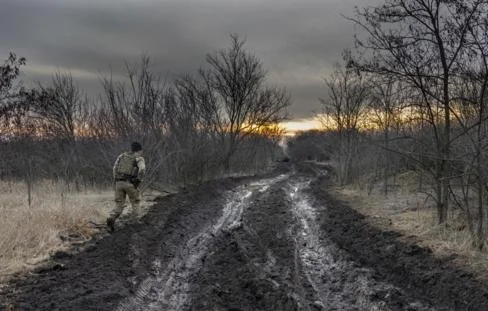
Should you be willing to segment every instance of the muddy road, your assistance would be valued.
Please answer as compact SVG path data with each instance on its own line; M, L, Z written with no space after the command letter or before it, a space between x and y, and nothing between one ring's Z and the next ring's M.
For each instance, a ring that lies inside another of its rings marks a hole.
M336 201L327 194L328 171L310 165L290 165L266 176L215 181L186 189L180 193L159 199L144 218L144 224L128 224L117 228L116 233L103 235L75 254L59 253L53 256L52 264L13 281L1 291L0 306L7 310L278 310L488 310L488 296L487 285L479 282L471 275L451 265L449 259L435 259L429 251L408 243L393 232L383 232L369 225L362 216L341 202Z

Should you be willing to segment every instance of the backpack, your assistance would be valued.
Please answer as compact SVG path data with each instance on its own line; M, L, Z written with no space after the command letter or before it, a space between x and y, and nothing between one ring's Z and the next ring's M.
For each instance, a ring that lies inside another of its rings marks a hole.
M116 178L132 178L137 177L138 171L137 163L136 160L136 156L132 153L127 152L122 154L121 154L117 163L115 169Z

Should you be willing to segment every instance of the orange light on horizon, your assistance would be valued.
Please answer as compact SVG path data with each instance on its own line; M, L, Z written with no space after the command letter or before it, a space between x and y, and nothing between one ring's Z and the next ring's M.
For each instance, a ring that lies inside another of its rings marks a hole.
M297 132L304 131L314 130L318 130L323 128L322 124L318 119L317 117L313 117L311 118L307 118L294 120L286 121L280 123L280 126L285 129L285 135L288 136L295 136Z

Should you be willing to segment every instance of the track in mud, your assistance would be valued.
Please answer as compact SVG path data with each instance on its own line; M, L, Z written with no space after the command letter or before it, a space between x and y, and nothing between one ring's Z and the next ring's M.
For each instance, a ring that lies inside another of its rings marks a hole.
M287 177L283 175L277 178L254 182L246 186L239 187L226 195L228 198L221 215L216 222L208 225L200 232L189 240L165 269L161 269L161 264L159 260L155 261L153 265L156 271L155 275L143 281L135 295L122 303L117 309L121 311L138 310L186 310L191 304L190 298L191 292L191 277L197 273L203 264L202 260L208 252L213 239L225 232L241 226L241 219L243 211L254 192L264 192L273 184Z
M314 167L307 173L290 172L265 178L215 181L160 200L145 218L146 225L129 225L102 239L78 254L56 259L59 265L50 270L38 271L38 275L13 282L8 292L2 294L0 304L23 310L304 310L458 310L451 302L441 303L433 297L412 289L399 278L382 276L380 267L360 264L351 255L349 247L336 233L344 225L354 227L355 223L344 216L345 224L337 224L343 219L330 219L337 209L316 189L317 171ZM364 236L355 236L355 241L363 239L361 247L368 249L371 238L363 231ZM422 262L430 260L423 252L418 259ZM396 243L391 236L387 243ZM472 310L484 310L475 306ZM422 272L417 272L419 279Z
M194 310L384 310L392 310L390 299L398 289L386 283L374 281L370 270L358 267L352 262L341 257L340 250L329 241L321 238L315 210L303 192L311 180L300 180L293 177L269 187L267 191L257 194L243 210L241 224L220 237L209 251L211 255L199 276L195 278L193 301ZM413 299L404 302L409 310L434 310L426 304ZM377 298L380 294L387 298L383 300Z

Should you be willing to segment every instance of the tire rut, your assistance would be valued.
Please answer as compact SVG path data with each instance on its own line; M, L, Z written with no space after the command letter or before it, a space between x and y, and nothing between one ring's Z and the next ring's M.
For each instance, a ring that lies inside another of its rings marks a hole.
M243 213L241 225L225 232L216 239L203 267L195 277L193 302L189 310L297 310L301 304L300 295L295 285L299 276L294 266L293 245L290 240L288 230L292 230L293 224L291 215L281 186L285 180L265 189L254 197Z
M308 187L311 179L292 177L287 180L276 184L254 198L242 215L242 226L236 227L217 238L210 253L193 284L195 296L189 310L382 310L434 310L432 307L415 299L405 299L400 289L387 283L374 281L372 269L362 268L342 255L342 251L329 240L322 238L315 210L304 191Z
M248 204L251 197L255 192L264 192L273 184L286 178L285 174L272 179L264 179L241 186L224 195L227 199L220 217L206 226L197 234L191 238L180 249L178 253L164 269L158 259L152 264L156 273L143 281L135 294L118 306L117 311L140 310L182 310L187 309L191 302L189 299L191 295L191 279L200 270L205 257L213 240L224 232L238 228L241 224L242 213Z
M310 188L311 179L293 181L288 186L292 209L299 227L298 231L293 236L303 269L303 274L313 290L314 306L324 310L405 310L418 311L435 310L432 306L414 299L404 299L405 296L401 289L384 282L379 282L373 279L374 271L359 266L346 258L341 250L328 239L321 237L319 224L317 218L317 211L304 191ZM402 307L398 308L400 303Z

